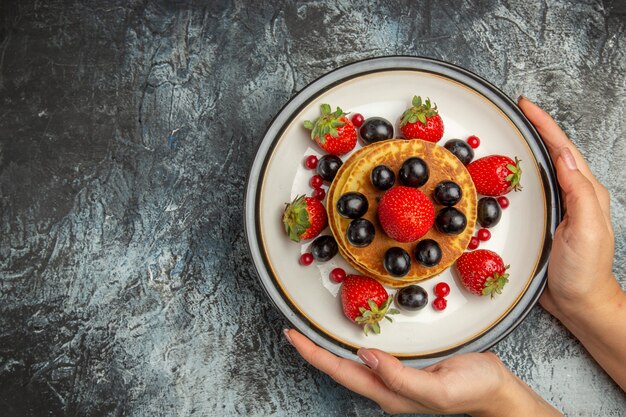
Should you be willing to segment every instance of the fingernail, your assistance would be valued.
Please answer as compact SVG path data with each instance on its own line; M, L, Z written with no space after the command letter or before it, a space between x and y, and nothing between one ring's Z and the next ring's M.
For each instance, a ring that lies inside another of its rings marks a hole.
M366 364L366 365L372 369L376 369L378 365L378 360L375 355L366 349L361 348L357 352L358 357Z
M294 346L293 342L290 336L289 335L289 329L285 328L284 330L283 328L283 334L286 340L293 346Z
M573 171L578 169L577 166L575 159L571 151L568 147L563 147L562 149L561 147L560 155L568 169Z
M517 99L517 103L518 102L525 99L528 100L526 96L523 95L519 95Z

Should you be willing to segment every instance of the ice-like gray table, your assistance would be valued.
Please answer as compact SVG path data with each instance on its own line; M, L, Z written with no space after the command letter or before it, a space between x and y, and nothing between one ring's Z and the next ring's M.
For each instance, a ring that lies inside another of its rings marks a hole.
M204 1L0 1L0 416L86 415L95 416L373 416L382 414L374 403L349 392L304 363L280 335L287 323L266 297L256 277L243 235L242 214L245 177L265 129L282 105L308 83L335 67L372 56L399 54L428 56L458 64L486 78L512 97L523 93L551 112L586 155L594 172L611 191L616 241L615 273L625 284L626 160L625 140L626 8L624 1L384 1ZM568 416L620 416L626 413L626 397L561 325L537 305L521 326L493 349L512 370Z

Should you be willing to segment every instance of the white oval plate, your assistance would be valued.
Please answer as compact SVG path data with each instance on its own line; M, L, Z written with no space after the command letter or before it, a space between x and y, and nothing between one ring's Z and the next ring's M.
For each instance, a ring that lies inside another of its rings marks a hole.
M385 57L363 61L340 68L313 82L292 99L272 122L261 144L249 175L246 198L246 232L254 262L266 292L294 326L320 345L343 357L354 358L358 347L374 347L390 352L413 366L426 366L454 353L486 350L511 331L525 316L535 303L543 288L551 239L561 214L553 167L541 140L515 104L495 87L466 70L435 60L412 57ZM323 155L302 126L302 121L316 119L321 102L367 117L378 116L388 119L398 127L398 119L411 102L413 95L428 97L437 104L446 129L440 145L452 138L464 139L473 134L481 138L481 145L475 152L475 159L492 154L501 154L522 159L522 192L507 194L511 206L504 211L500 223L491 229L492 238L479 247L496 251L509 266L510 280L502 294L493 299L475 296L462 289L450 270L420 284L430 294L429 305L415 315L395 315L393 323L383 322L381 335L364 335L361 329L343 316L338 295L339 286L329 281L328 273L339 265L349 273L355 271L338 255L330 261L303 267L298 262L300 254L306 251L309 243L297 244L286 238L281 221L284 204L298 195L312 193L308 182L314 172L303 167L304 155ZM451 287L447 308L442 312L435 311L432 306L434 284L446 281Z

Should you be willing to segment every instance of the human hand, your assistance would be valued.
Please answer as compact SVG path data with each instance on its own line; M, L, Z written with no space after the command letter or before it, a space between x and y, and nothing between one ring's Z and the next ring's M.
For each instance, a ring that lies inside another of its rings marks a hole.
M419 413L469 413L474 416L526 416L561 415L510 372L493 353L471 353L458 355L421 370L404 366L395 357L377 349L360 349L357 354L368 366L346 359L342 359L319 347L295 330L285 330L285 336L306 361L347 388L376 402L386 412L392 414Z
M564 201L565 215L555 234L549 261L547 287L540 300L541 305L552 314L560 318L580 312L584 314L592 309L605 305L621 293L621 288L612 275L612 265L614 254L614 236L610 218L610 203L608 191L594 176L580 153L553 119L544 111L525 97L520 97L518 103L523 112L535 127L545 143L554 162Z

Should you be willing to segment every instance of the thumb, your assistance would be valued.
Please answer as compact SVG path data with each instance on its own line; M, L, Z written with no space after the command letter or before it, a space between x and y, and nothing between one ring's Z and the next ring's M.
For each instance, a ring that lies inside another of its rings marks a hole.
M392 391L409 398L418 401L431 397L436 394L436 389L437 385L434 380L434 376L429 372L404 366L397 358L385 352L375 349L370 349L360 348L357 353L360 359L376 373L386 386Z
M575 228L581 227L588 228L590 223L595 219L602 218L602 211L593 185L589 179L579 170L574 156L568 147L565 146L558 150L558 156L556 162L556 167L559 184L563 192L565 201L566 209L569 220Z

